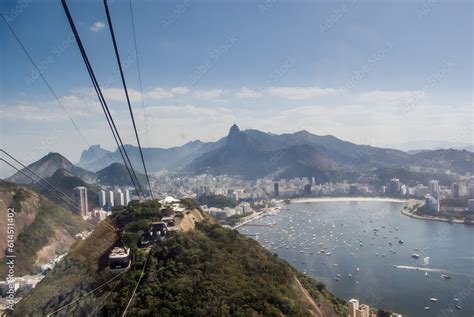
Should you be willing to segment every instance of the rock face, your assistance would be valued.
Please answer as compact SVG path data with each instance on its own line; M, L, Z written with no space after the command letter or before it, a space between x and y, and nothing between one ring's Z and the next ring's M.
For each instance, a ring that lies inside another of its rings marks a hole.
M66 158L60 154L51 152L39 160L29 165L27 167L43 178L47 178L53 176L55 172L59 169L63 169L69 172L75 176L80 178L88 182L92 182L95 178L95 174L74 165ZM31 179L25 176L22 173L18 172L6 180L17 183L29 184L33 183ZM25 169L21 170L26 174L32 176L35 180L37 177Z
M66 252L75 241L74 235L84 230L89 230L93 228L79 217L53 203L27 186L0 181L0 203L2 207L0 211L0 226L6 229L7 210L12 207L15 211L14 222L15 236L14 253L16 257L15 273L17 276L34 273L38 267L51 261L57 254ZM0 274L6 272L5 255L8 240L1 238L0 243Z

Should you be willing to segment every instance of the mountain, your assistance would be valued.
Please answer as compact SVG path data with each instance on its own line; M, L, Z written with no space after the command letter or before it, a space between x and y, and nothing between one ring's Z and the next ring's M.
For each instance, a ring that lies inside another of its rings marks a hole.
M158 202L149 201L142 203L136 202L98 225L92 234L70 251L69 255L54 268L36 287L31 294L15 306L12 316L35 316L46 315L64 306L56 315L61 316L121 316L136 286L136 281L143 270L143 276L127 312L128 316L300 316L334 317L345 315L344 301L333 296L322 284L298 272L282 259L266 250L255 241L242 235L236 231L224 228L210 219L199 222L193 230L170 234L148 250L136 248L136 239L142 227L160 215ZM118 276L107 268L107 256L111 248L120 240L118 232L124 232L121 240L132 247L133 261L130 270ZM103 287L79 301L75 300L104 283ZM185 212L182 216L187 217L189 213L200 213L194 209ZM74 301L73 305L65 306Z
M198 174L202 173L242 175L247 178L270 176L274 178L289 178L307 176L314 176L321 182L342 180L354 173L351 169L373 167L378 165L383 166L396 164L400 160L408 158L409 154L400 151L388 149L381 149L363 145L358 145L338 139L332 136L317 136L306 131L302 131L292 134L277 135L264 133L256 130L241 131L235 123L231 128L227 137L225 145L204 154L189 164L185 170Z
M369 145L361 145L342 140L330 135L315 135L304 130L293 133L279 134L267 133L252 129L241 131L235 123L230 129L228 135L215 142L194 141L181 146L168 149L152 148L143 148L148 170L155 172L166 170L180 174L198 174L202 173L240 175L248 179L267 177L276 179L315 176L318 183L347 180L356 181L369 178L376 169L401 169L405 172L411 172L413 167L421 171L410 174L410 178L416 178L419 172L426 174L423 178L442 177L448 170L459 174L474 173L474 153L462 150L448 149L410 153L395 149L374 147ZM80 162L81 166L101 166L97 160L90 161L92 150L104 154L103 160L107 161L122 162L118 152L108 152L95 146L84 152ZM142 172L140 156L137 147L126 145L135 169Z
M118 186L133 186L130 176L124 164L117 163L113 163L101 170L96 173L98 182L103 185ZM136 175L141 186L145 189L147 185L147 180L145 175L135 171Z
M466 150L474 153L474 145L472 144L449 141L422 140L418 141L414 141L396 144L389 146L391 148L399 149L411 153L415 153L423 151L427 151L443 149L450 149L450 148L458 150Z
M70 211L59 206L32 190L29 186L16 184L0 180L0 201L2 205L0 212L0 225L6 229L7 207L13 207L15 211L14 223L15 231L15 242L14 251L16 256L15 263L15 275L19 276L36 272L40 265L50 262L57 253L65 253L75 241L74 235L84 230L90 230L92 227ZM5 276L8 269L5 258L7 245L7 239L3 237L0 241L0 273Z
M93 185L88 184L80 178L73 175L73 174L62 168L60 168L50 177L45 180L61 191L69 197L73 197L73 189L78 186L82 186L87 188L88 193L89 211L98 206L97 205L99 188ZM43 195L53 202L66 208L71 208L70 204L65 203L63 199L59 198L56 193L36 183L31 186L38 192Z
M423 151L412 155L410 162L414 165L423 166L421 167L443 170L450 170L451 172L455 172L459 174L474 173L474 153L466 150L462 150L448 149L449 150L439 149L441 150Z
M63 169L67 171L73 175L82 179L88 182L92 182L96 176L92 173L82 168L78 167L73 164L66 158L60 154L51 152L39 160L29 165L27 167L43 178L51 177L59 169ZM19 172L17 172L6 180L17 183L31 184L32 182L30 179ZM22 172L28 175L33 175L27 170L22 168ZM31 176L36 179L36 176Z
M204 153L220 146L223 141L221 140L217 142L209 142L193 141L181 146L166 149L160 148L142 148L146 166L149 172L158 172L164 170L176 171L181 169L193 160ZM112 163L123 163L119 150L112 152L107 151L97 146L92 146L88 149L83 151L80 161L77 165L83 168L93 171L97 171L106 167ZM138 147L131 145L124 146L135 169L143 173L143 168L141 158Z

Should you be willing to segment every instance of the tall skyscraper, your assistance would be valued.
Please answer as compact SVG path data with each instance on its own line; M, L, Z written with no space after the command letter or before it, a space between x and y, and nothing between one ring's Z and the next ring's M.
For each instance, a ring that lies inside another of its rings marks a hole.
M78 186L73 189L73 193L74 199L78 202L79 206L79 210L78 211L81 216L87 216L88 210L88 203L87 188L82 186Z
M456 198L460 198L460 187L458 183L452 183L451 186L451 198L458 199Z
M125 204L125 196L121 189L117 189L114 195L115 201L115 206L124 206Z
M438 200L439 198L439 181L437 180L431 180L429 183L429 191L430 195Z
M125 200L125 205L127 206L129 204L130 200L130 191L127 189L124 190Z
M106 206L109 210L113 208L115 204L114 203L114 192L110 190L107 193Z
M356 310L356 317L370 317L370 307L368 305L362 304L358 307L360 308Z
M104 190L100 190L99 193L99 207L105 207L106 205L106 192Z
M359 308L359 301L356 299L350 299L347 303L347 307L348 317L356 317L356 312Z
M400 194L401 184L400 185L400 180L396 178L394 178L390 180L389 185L389 192L390 194L394 194L396 195Z

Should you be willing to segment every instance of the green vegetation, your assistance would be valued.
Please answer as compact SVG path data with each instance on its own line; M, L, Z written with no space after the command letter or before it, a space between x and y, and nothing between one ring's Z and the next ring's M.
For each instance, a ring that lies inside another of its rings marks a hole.
M24 189L20 188L18 189L17 189L14 195L11 203L9 207L14 209L16 214L22 211L21 201L22 203L28 196L28 194Z
M241 219L252 214L252 212L247 212L249 213L246 213L238 215L234 215L229 217L225 219L225 224L230 225L228 226L233 226L237 224Z
M64 169L58 169L52 176L47 179L48 182L58 189L64 193L69 197L73 197L73 189L78 186L82 186L86 187L88 191L88 195L89 207L96 206L96 202L98 201L98 196L99 188L95 186L86 183L80 178L75 176L66 170ZM64 197L60 198L59 199L57 194L46 188L37 184L33 186L36 191L49 199L57 204L62 206L67 209L72 209L71 205L64 201Z
M60 207L48 201L43 200L33 223L24 229L19 235L15 243L16 264L15 271L17 276L34 272L34 268L36 260L36 253L48 244L50 238L55 235L55 230L62 230L67 234L72 236L84 230L93 228L92 226L86 223L76 215L71 214L71 212ZM0 271L3 276L6 271L5 259L0 262Z
M169 233L167 237L149 250L134 249L131 269L105 287L61 311L58 316L92 315L101 316L121 316L131 296L143 267L145 274L126 315L130 316L313 316L310 303L298 283L304 286L322 312L316 316L344 316L344 303L328 292L323 285L298 272L287 263L262 247L255 241L222 226L205 221L197 224L196 230L179 233ZM114 225L125 231L121 239L131 244L147 223L160 216L157 202L148 201L144 203L133 202L126 208L117 209L115 218L106 220L108 225L101 223L87 240L80 242L70 253L33 291L28 298L15 307L14 316L41 316L73 301L114 276L106 269L109 249L118 241L115 230L108 228Z
M197 202L201 205L207 205L208 207L223 208L228 207L232 208L238 205L237 201L231 198L221 195L203 195L198 197Z
M145 279L135 295L134 304L128 312L132 316L263 316L311 316L298 291L293 285L297 272L284 261L266 251L256 242L241 235L237 232L205 222L198 224L197 230L170 236L152 250L146 269ZM128 282L122 289L116 289L114 299L103 308L103 314L107 316L118 316L122 313L124 304L135 285ZM334 306L341 316L343 316L343 303L333 297L322 287L312 280L301 275L298 276L317 301L334 300Z

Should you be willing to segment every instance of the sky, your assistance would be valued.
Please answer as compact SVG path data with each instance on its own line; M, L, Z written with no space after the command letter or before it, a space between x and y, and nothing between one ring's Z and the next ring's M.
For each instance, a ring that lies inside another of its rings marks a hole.
M348 141L375 146L388 146L419 141L440 141L454 145L473 142L473 2L465 0L375 1L351 0L329 1L236 0L194 1L190 0L162 1L132 0L138 56L135 52L129 0L108 0L132 104L143 147L169 147L181 145L193 140L212 141L225 136L234 121L243 129L258 129L266 132L283 133L305 130L318 135L332 135ZM1 147L9 151L25 163L31 163L52 151L61 153L75 163L83 150L94 143L112 151L117 147L98 102L60 2L49 0L1 0L0 10L13 28L66 108L62 109L36 72L4 22L0 18L0 111ZM136 144L131 121L122 87L102 0L68 0L69 7L124 143ZM140 91L137 62L141 71L143 95ZM0 175L7 173L2 165ZM69 115L79 128L75 129Z

